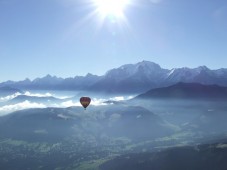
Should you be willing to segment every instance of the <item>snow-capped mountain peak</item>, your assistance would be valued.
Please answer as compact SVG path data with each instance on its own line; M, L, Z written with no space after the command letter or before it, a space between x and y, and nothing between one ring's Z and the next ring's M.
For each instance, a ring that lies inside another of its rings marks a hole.
M127 64L122 66L118 68L113 69L107 72L105 76L109 77L109 78L118 76L117 77L120 79L127 78L136 75L144 74L148 76L148 77L151 76L151 77L156 74L161 72L165 69L162 69L158 64L151 62L147 61L143 61L136 64Z
M104 91L108 92L131 93L139 93L153 88L169 86L180 82L190 83L215 84L223 86L227 86L227 69L223 68L215 70L212 70L205 66L200 66L196 68L190 68L186 67L178 68L174 68L170 70L161 68L158 64L148 61L142 61L135 64L126 64L114 69L109 70L105 75L101 76L97 76L89 73L85 76L77 76L65 79L50 75L30 81L29 79L22 81L15 82L11 81L0 83L0 87L7 86L22 89L48 89L81 90Z

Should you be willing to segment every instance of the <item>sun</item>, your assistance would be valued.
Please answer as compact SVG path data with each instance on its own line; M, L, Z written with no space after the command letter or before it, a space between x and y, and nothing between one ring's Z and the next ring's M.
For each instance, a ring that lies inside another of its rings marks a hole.
M129 0L93 0L94 2L95 7L96 5L96 10L102 17L106 17L109 16L119 18L119 17L123 17L124 13L124 10L126 6L129 2Z

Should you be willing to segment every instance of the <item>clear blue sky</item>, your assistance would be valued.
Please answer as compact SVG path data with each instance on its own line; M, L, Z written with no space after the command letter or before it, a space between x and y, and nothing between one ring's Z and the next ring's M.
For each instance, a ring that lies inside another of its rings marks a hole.
M92 0L0 0L0 81L13 80L21 80L27 77L31 79L49 74L61 77L68 77L78 75L84 75L89 72L95 74L101 75L110 69L128 63L135 63L143 60L147 60L155 62L165 68L184 67L196 67L200 65L205 65L212 69L223 67L227 68L227 0L131 0L123 10L124 18L112 17L107 17L101 20L100 14L93 12L98 9L92 2Z

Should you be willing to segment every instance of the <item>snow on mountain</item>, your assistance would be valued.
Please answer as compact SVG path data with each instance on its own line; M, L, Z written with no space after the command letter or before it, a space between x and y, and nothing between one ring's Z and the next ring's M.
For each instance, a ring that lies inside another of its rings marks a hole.
M41 83L49 84L53 84L61 82L65 79L61 78L59 78L55 76L52 76L48 74L49 75L44 76L46 77L41 78L37 78L32 81L33 84L43 84Z
M147 61L143 61L136 64L130 64L124 65L118 68L113 69L107 72L104 77L93 86L93 88L98 90L101 89L107 89L110 93L111 91L116 92L116 91L123 92L141 92L150 89L159 87L163 87L175 84L179 82L192 83L200 83L209 85L210 84L217 84L223 86L227 86L227 69L222 68L217 70L212 70L204 66L200 66L196 68L190 68L186 67L180 68L175 68L170 70L161 68L158 64L151 62Z
M93 90L100 90L104 89L108 92L114 92L135 93L150 89L151 87L155 87L162 81L169 70L163 69L157 64L152 62L147 61L143 61L136 64L130 64L124 65L118 68L113 69L107 72L100 81L99 81L90 88Z
M194 78L198 75L199 75L202 69L203 68L197 67L199 68L192 69L185 67L181 68L177 68L170 70L170 71L167 75L166 80L170 82L189 82L193 81Z
M223 86L227 86L227 69L223 68L215 70L211 70L205 66L201 66L196 68L189 68L185 67L181 68L174 68L170 70L162 68L157 64L153 62L147 61L143 61L135 64L129 64L123 65L118 68L115 68L108 71L103 76L99 76L93 75L89 73L85 76L76 76L72 78L67 78L65 79L54 76L48 75L42 78L38 78L32 81L28 79L23 80L18 82L10 81L0 83L0 87L8 86L21 89L28 89L69 90L81 90L102 91L110 93L138 93L143 92L149 90L153 88L163 87L175 84L179 82L183 82L190 83L192 82L204 84L215 84Z
M196 68L193 68L195 69L185 67L181 68L177 68L173 69L168 73L166 78L164 82L171 84L173 84L179 82L195 82L205 84L218 84L220 76L223 76L227 78L227 70L225 74L225 69L223 70L211 70L205 66L200 66ZM227 86L227 82L226 80L226 84ZM221 84L219 85L224 85L222 84Z
M139 74L143 74L147 75L147 78L153 77L159 75L159 74L163 74L163 73L168 71L164 69L162 69L158 64L151 62L147 61L143 61L136 64L130 64L124 65L118 68L113 69L107 72L105 76L108 78L117 77L118 79L122 79L126 78Z
M170 81L171 82L183 81L187 81L187 79L191 79L193 77L197 74L197 71L193 71L190 69L186 67L182 68L180 68L172 69L167 75L166 79Z

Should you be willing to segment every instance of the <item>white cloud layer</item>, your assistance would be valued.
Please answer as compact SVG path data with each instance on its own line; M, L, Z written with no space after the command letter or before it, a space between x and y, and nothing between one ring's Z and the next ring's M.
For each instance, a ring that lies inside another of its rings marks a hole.
M19 110L27 109L32 108L45 108L46 106L46 105L39 103L34 103L27 101L26 101L12 105L7 105L0 107L0 116L3 116L9 113Z
M74 106L81 106L81 105L78 98L78 103L77 101L69 100L56 104L50 103L52 104L44 103L39 103L31 102L27 100L26 101L15 104L8 105L4 105L0 107L0 116L3 116L15 111L20 110L32 108L38 108L55 107L62 108ZM108 104L103 102L110 100L113 101L120 101L127 100L133 98L133 96L115 96L117 97L107 98L109 99L99 98L92 98L90 106L91 105L96 106L106 105ZM29 96L43 97L47 97L54 96L50 93L41 94L39 93L34 93L26 92L23 94ZM16 93L12 95L0 98L2 103L3 103L8 100L12 99L20 95L23 95L20 93Z
M108 99L114 101L119 101L128 100L133 98L133 96L119 96L115 97Z
M66 107L77 106L81 106L80 102L74 102L71 100L63 102L57 107Z
M40 97L51 97L54 96L50 93L43 93L45 94L37 93L32 93L28 91L27 91L23 94L27 96Z
M27 91L23 94L27 96L40 97L54 97L60 99L66 99L71 97L69 96L59 96L48 92L46 93L41 94L43 93L32 93L28 91Z
M4 102L12 99L20 95L22 95L22 94L18 92L16 93L15 94L3 97L0 97L0 102Z
M94 98L91 100L91 105L98 106L102 105L106 105L106 103L102 103L106 101L106 99L102 99Z
M0 97L0 102L3 102L8 101L17 97L17 96L24 95L34 97L54 97L60 99L66 99L71 97L69 96L59 96L54 94L48 93L42 93L44 94L40 93L32 93L28 91L24 92L26 93L22 93L18 92L14 94L8 96L2 97Z

